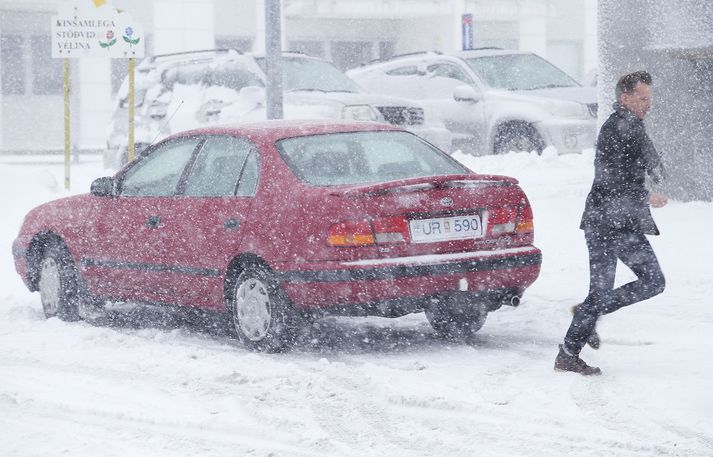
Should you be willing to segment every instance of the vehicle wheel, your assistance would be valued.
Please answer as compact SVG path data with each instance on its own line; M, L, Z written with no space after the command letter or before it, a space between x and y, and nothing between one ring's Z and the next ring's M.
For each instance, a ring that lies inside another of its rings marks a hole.
M450 339L457 340L467 340L477 333L482 327L487 319L488 311L488 307L486 303L472 303L464 302L462 298L447 298L439 301L433 304L425 310L426 317L433 328L440 336Z
M47 318L56 317L66 321L75 321L80 319L78 310L79 296L77 277L76 271L66 247L60 244L53 244L46 249L40 263L38 286L44 313Z
M297 314L284 292L279 287L266 269L256 266L249 266L238 276L232 299L231 313L233 326L241 342L250 349L263 352L278 352L288 349L294 342L299 319Z
M500 127L496 136L494 146L494 154L504 154L512 151L519 152L530 152L535 151L538 155L543 153L544 145L539 134L532 125L522 123L508 124Z

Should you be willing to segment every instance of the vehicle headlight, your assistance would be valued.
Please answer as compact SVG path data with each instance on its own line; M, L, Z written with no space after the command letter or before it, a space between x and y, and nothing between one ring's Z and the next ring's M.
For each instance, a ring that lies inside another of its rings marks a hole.
M378 111L372 107L368 105L351 105L349 106L345 106L342 110L342 118L345 119L367 121L378 121L383 119Z
M589 117L588 108L584 104L576 102L560 101L555 102L553 101L546 102L546 108L553 116L571 118L585 118Z
M166 117L167 113L168 106L163 104L155 103L149 106L148 115L151 119L162 119Z

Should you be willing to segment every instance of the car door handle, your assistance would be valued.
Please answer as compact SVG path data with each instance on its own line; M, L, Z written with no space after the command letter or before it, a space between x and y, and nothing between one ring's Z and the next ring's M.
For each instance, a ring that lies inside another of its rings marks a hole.
M224 221L224 228L228 230L235 230L239 228L240 224L240 220L238 219L228 219Z
M161 218L160 216L152 215L153 216L149 216L146 222L146 226L150 228L160 228L164 226L165 225L161 223Z

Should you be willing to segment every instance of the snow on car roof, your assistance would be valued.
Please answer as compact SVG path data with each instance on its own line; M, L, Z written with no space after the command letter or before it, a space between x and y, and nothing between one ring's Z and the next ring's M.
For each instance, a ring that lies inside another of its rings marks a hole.
M250 123L227 124L188 130L176 133L171 138L184 136L214 134L236 134L250 136L281 138L314 134L371 131L399 131L404 129L391 125L377 122L361 121L352 121L321 119L279 119Z

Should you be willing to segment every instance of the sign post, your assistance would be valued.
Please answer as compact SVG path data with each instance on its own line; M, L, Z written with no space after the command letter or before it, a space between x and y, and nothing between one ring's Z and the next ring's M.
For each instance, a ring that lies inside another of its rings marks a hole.
M143 28L127 13L116 9L106 0L68 0L59 5L58 14L52 18L52 57L65 59L64 66L64 88L65 156L65 188L69 190L70 184L69 158L71 145L70 138L69 101L70 86L69 73L69 59L80 59L84 57L129 58L130 84L129 130L128 147L133 155L133 143L134 89L133 85L134 59L144 56L144 38Z
M470 50L474 48L473 18L473 14L462 14L461 18L462 18L461 24L462 26L462 50Z

